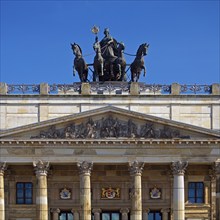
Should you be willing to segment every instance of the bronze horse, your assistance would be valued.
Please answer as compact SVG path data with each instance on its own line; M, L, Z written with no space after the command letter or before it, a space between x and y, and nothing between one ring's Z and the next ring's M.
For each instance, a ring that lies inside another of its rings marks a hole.
M118 72L118 75L116 74L116 80L121 81L127 80L125 79L125 75L126 63L124 56L123 52L124 52L125 47L123 43L118 43L117 51L118 51L117 58L114 62L117 69L118 67L118 71L116 69L116 73Z
M96 57L95 55L93 65L94 71L93 80L96 81L101 80L103 78L104 74L104 58L102 56L101 51L101 47L99 42L97 42L93 44L93 49L94 49L96 53Z
M147 51L148 51L149 44L143 43L145 44L141 44L138 49L136 55L136 57L130 66L131 70L131 81L134 82L138 82L142 69L144 70L144 77L146 74L146 69L144 64L144 60L143 56L147 55Z
M82 56L82 51L79 45L75 43L70 45L72 46L71 47L73 51L74 56L75 54L73 69L73 76L75 76L75 70L77 71L81 82L87 82L88 74L88 67L83 57Z

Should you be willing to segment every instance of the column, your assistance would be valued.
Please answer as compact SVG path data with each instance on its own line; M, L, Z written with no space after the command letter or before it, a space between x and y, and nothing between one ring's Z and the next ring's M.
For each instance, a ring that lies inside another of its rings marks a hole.
M122 215L122 220L128 220L128 216L129 210L128 208L122 208L121 207L120 212Z
M37 192L36 196L37 214L37 219L40 220L48 220L48 203L47 184L47 175L49 168L49 162L46 163L40 160L38 162L34 161L33 164L37 179Z
M209 185L208 184L210 183L205 183L204 186L205 187L204 192L204 202L207 206L209 203Z
M52 220L59 220L59 216L60 210L59 208L51 208L51 212L53 215L53 216Z
M170 211L170 209L168 208L163 208L162 210L161 208L162 218L164 220L169 220L169 216L168 215Z
M217 210L216 215L216 219L220 219L220 158L218 162L216 162L216 171L217 177L216 181L217 179L216 186L216 212Z
M100 220L100 217L101 209L97 208L95 209L92 210L92 211L94 214L94 220Z
M219 159L212 165L212 169L209 170L209 174L211 179L211 194L210 198L211 210L211 220L218 220L220 218L219 205L219 193L220 185L219 187L220 173L220 159Z
M79 215L79 214L78 210L72 209L71 211L73 214L73 219L76 220L80 220Z
M91 218L91 188L90 179L91 171L93 164L89 162L85 161L77 163L78 169L79 167L80 177L80 199L81 211L81 215L80 219L83 220L90 220Z
M144 210L143 211L143 220L148 220L148 215L150 211L150 209L146 209Z
M171 167L171 169L173 173L174 179L173 178L174 183L173 184L173 216L174 220L185 220L185 204L184 185L184 176L185 170L188 165L188 162L176 161L178 162L172 162Z
M143 172L144 163L140 163L140 162L135 161L130 163L129 164L129 168L130 174L132 177L132 185L131 198L132 202L131 213L131 220L142 220L142 193L141 178L142 170Z
M4 189L4 173L7 168L6 163L0 163L0 218L1 220L5 220L5 204Z

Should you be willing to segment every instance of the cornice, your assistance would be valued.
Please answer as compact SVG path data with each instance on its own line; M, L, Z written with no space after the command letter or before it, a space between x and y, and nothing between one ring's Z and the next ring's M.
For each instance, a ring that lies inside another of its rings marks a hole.
M220 139L205 139L201 140L183 139L150 139L122 139L124 140L110 138L108 139L33 139L12 140L10 139L1 139L0 142L0 146L11 146L9 145L18 146L31 146L29 145L38 146L46 146L53 145L51 146L60 145L90 145L94 146L105 145L116 145L114 146L121 145L153 145L151 146L159 145L172 146L181 145L190 146L194 145L202 147L206 147L210 145L215 145L219 146L220 142Z

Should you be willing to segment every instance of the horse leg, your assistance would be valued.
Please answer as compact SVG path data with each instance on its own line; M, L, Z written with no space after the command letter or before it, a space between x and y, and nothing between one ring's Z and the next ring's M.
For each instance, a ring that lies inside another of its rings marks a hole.
M145 66L142 66L142 68L144 71L144 78L146 75L146 70Z
M118 64L117 63L118 73L116 77L117 80L121 81L121 66L122 65Z
M101 76L105 75L104 74L104 70L103 72L104 66L103 62L100 64L101 68Z

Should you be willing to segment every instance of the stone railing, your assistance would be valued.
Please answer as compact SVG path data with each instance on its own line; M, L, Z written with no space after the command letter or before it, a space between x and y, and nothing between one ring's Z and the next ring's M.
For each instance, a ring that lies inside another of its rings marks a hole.
M190 85L181 85L177 83L173 83L172 85L150 84L131 82L133 83L123 82L99 82L83 83L77 82L79 83L67 84L54 84L50 85L46 83L42 83L37 85L23 84L12 84L0 83L0 95L74 95L78 94L85 95L211 95L220 95L220 84L204 85L196 85L198 84Z

